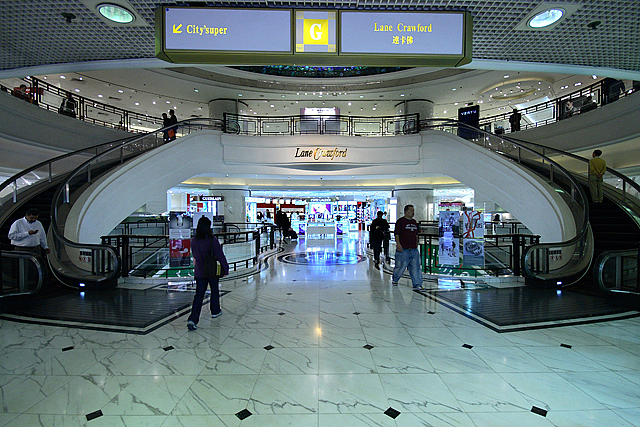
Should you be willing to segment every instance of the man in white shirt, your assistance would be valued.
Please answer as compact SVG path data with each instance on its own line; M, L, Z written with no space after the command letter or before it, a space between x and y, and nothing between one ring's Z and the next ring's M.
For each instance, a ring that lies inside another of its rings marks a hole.
M42 224L38 219L40 212L38 209L32 208L26 211L25 217L15 221L11 226L8 235L12 245L14 245L14 250L32 252L38 255L40 254L40 245L49 255L50 251L47 244L46 234Z

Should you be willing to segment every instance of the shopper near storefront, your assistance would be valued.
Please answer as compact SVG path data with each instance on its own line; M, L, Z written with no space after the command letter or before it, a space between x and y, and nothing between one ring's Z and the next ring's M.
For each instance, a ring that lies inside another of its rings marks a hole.
M196 330L199 320L206 290L210 285L211 289L210 303L211 317L216 318L222 314L220 306L219 295L219 279L227 275L229 271L229 266L220 244L211 229L211 221L205 215L199 219L197 226L196 232L191 244L192 255L195 261L194 276L196 284L196 292L191 313L188 319L187 326L190 331ZM212 252L221 267L221 274L218 276L216 272L206 272Z
M375 266L379 267L381 248L385 237L385 233L389 232L390 227L388 222L383 218L384 214L382 211L377 211L377 218L372 221L370 225L369 232L369 237L370 243L373 249Z
M404 206L404 216L400 218L396 221L394 234L396 242L395 262L392 283L396 287L405 270L408 268L414 290L422 290L422 276L420 254L418 248L418 233L419 227L417 221L413 219L415 212L413 204Z

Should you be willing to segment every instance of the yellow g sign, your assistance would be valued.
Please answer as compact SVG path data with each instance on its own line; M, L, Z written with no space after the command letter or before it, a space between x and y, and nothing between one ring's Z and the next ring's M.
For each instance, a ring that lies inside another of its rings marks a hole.
M304 19L303 40L303 44L307 44L328 45L328 20L318 19Z

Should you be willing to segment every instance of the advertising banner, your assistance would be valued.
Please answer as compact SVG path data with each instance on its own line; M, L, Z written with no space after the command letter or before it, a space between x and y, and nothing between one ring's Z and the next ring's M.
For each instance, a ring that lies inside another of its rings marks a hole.
M460 228L459 224L460 220L460 212L456 211L440 211L439 220L439 257L438 261L440 265L445 265L456 266L460 265L460 256L459 246Z
M463 239L463 266L475 266L484 267L484 240L480 239Z
M190 266L191 262L190 250L191 246L191 229L193 224L192 217L184 212L170 212L169 225L170 253L170 267Z
M482 213L478 211L464 211L461 212L463 223L462 237L469 239L476 239L484 237L484 222Z

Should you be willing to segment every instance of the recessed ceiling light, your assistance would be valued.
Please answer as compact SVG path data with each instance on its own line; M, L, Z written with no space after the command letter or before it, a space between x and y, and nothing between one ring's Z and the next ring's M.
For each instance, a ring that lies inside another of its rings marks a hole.
M403 97L406 95L403 93L399 95L402 97Z
M132 23L135 19L134 14L122 6L114 4L108 3L102 3L97 6L97 10L100 15L109 20L118 23L123 24L127 24Z
M135 102L135 105L138 106L139 104L139 102Z
M507 75L504 75L503 78L508 78L511 76Z
M66 79L67 78L63 75L60 75L61 80L62 79Z
M575 86L579 86L583 84L580 82L578 82L573 85Z
M195 92L199 92L199 90L198 89L194 89Z
M98 97L101 98L104 96L102 94L98 94Z
M80 92L80 90L76 88L76 89L73 90L76 92Z
M564 9L558 8L553 8L542 11L536 15L528 21L528 26L532 28L542 28L547 27L555 23L562 18L565 12Z
M119 89L121 90L118 90L119 93L123 93L123 90Z
M166 101L167 104L170 104L170 101Z
M239 97L243 96L242 93L239 93L238 95Z

